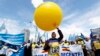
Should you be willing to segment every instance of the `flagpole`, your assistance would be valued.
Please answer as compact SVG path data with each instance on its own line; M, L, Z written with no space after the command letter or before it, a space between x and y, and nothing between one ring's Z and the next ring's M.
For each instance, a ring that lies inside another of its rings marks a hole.
M5 30L6 30L5 34L7 34L8 30L7 32L7 29L5 25L5 20L4 22Z
M6 29L5 25L5 21L3 21L2 25L0 27L0 31L5 30L6 30L4 33L5 34L7 34L7 29Z
M38 38L37 33L38 35L38 29L36 25L32 25L34 24L30 21L29 22L35 29L35 42L37 42Z

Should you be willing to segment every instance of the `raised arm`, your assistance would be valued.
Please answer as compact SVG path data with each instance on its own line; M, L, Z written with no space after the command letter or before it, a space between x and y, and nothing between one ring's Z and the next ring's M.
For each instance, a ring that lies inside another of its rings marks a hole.
M60 36L58 39L59 43L63 38L63 34L59 28L57 28L59 36Z

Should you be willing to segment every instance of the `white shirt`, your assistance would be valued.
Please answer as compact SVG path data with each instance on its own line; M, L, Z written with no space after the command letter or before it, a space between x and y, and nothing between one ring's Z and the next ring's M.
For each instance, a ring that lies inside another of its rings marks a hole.
M28 49L30 45L30 44L31 43L27 43L26 45Z
M16 52L19 51L14 49L8 48L6 54L6 56L10 56L14 53L12 52Z
M82 46L77 44L72 44L74 45L69 45L69 48L71 52L82 52L83 50L82 51Z
M11 56L13 53L8 47L6 54L6 56Z
M91 44L91 40L87 40L89 41L85 41L84 40L85 44L87 50L91 50L92 49Z

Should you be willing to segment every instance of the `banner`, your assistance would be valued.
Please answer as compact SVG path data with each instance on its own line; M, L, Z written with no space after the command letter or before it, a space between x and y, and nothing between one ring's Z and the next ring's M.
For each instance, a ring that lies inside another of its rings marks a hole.
M14 53L10 56L24 56L24 47L23 47L17 52L12 52Z
M20 34L14 34L16 35L12 34L0 34L0 40L1 40L7 43L14 45L19 45L23 44L24 40L24 34L22 33Z
M90 29L91 33L90 36L92 39L92 40L96 39L92 37L95 36L100 39L100 28L95 28L97 29Z
M70 51L64 51L60 50L60 56L84 56L83 51L81 45L70 45L69 47ZM46 53L40 53L40 51L38 51L42 49L36 49L38 50L34 49L33 50L33 56L48 56L48 54ZM60 49L62 49L61 47ZM36 51L35 52L35 50L36 50Z
M91 32L98 34L100 34L100 28L96 28L94 29L90 29Z

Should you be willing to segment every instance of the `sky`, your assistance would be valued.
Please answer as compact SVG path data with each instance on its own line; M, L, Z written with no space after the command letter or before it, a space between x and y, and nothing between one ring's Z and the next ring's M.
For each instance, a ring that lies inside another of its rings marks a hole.
M84 35L89 37L90 31L90 29L92 29L100 27L100 0L44 0L44 2L50 1L53 2L57 3L61 8L63 12L63 17L62 22L59 27L62 31L64 35L65 39L66 38L71 34L75 34L73 33L78 34L83 33ZM35 27L34 16L34 12L35 8L32 3L32 0L0 0L0 26L4 23L5 23L6 28L8 31L8 33L13 34L19 33L22 32L23 29L30 29L31 34L30 37L34 39L33 34L34 36L35 30L34 25ZM41 32L40 36L41 35L45 32L43 30L39 29L39 32ZM49 33L49 37L50 35L52 31L48 32ZM52 30L55 31L57 34L56 30Z

